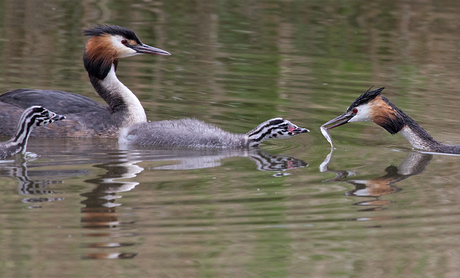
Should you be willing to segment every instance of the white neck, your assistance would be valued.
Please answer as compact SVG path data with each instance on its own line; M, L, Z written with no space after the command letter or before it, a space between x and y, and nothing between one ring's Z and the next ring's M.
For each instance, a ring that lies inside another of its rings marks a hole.
M117 77L115 71L113 63L112 66L107 76L102 80L100 80L100 84L107 93L108 91L110 95L106 97L121 98L122 101L126 106L127 111L125 112L128 114L124 121L123 126L128 126L137 123L142 123L147 122L145 111L142 105L139 100L130 89L123 84Z
M438 142L433 139L429 140L422 138L420 134L414 131L411 127L407 126L406 126L398 132L411 143L410 144L416 149L424 150L428 151L432 151L434 150L433 146L441 145Z
M417 136L409 127L405 126L399 133L410 142L413 147L417 149L424 149L422 144L423 142L420 137Z

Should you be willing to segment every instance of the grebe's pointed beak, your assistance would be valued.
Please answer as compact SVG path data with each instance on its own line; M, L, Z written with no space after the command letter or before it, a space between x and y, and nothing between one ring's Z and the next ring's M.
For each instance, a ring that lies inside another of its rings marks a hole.
M350 111L351 112L346 112L339 116L327 122L320 127L324 127L330 124L332 126L326 127L327 131L328 130L345 124L349 122L350 119L354 117L354 114Z
M129 46L138 53L144 54L163 55L171 55L170 53L164 50L157 48L144 44L140 45L137 45Z

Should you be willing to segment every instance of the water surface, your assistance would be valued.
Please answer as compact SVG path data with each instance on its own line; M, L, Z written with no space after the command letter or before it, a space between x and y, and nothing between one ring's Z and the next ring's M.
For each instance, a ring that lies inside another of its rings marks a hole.
M172 56L138 56L120 60L117 76L140 97L150 121L193 117L212 123L232 132L245 133L269 118L281 116L313 131L290 139L271 141L254 150L200 150L157 148L136 148L120 151L115 140L31 138L28 150L39 157L32 158L14 157L0 163L0 262L3 277L381 277L457 277L459 272L459 156L417 153L400 135L393 136L372 123L349 124L330 131L336 148L329 158L330 147L319 131L320 125L342 113L357 96L372 86L385 86L384 94L441 142L459 143L460 119L458 86L460 27L456 22L460 15L460 5L451 1L426 1L422 3L406 1L250 1L102 1L0 1L0 87L4 91L17 88L58 89L77 93L98 99L89 82L81 60L85 40L80 31L98 23L117 24L134 29L143 42L170 51Z

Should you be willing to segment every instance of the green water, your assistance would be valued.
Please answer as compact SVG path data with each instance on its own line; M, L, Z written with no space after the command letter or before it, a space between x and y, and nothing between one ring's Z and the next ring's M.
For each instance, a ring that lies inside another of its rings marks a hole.
M77 139L31 139L28 150L39 155L33 160L16 157L0 163L0 273L4 277L459 277L460 210L459 157L414 152L402 135L393 136L372 123L353 123L331 130L335 148L328 165L323 164L331 148L318 129L320 125L344 112L354 99L371 86L386 87L384 95L441 142L459 143L460 123L458 84L460 68L460 29L457 23L460 13L460 4L450 1L407 2L393 1L102 1L0 1L0 86L3 91L18 88L54 89L74 92L99 100L88 80L81 58L85 41L81 31L98 23L116 24L133 29L143 42L171 52L172 56L138 56L120 60L117 73L120 80L137 94L151 120L195 117L233 132L245 133L269 118L280 116L312 131L290 139L265 142L258 150L240 151L148 149L118 150L116 141Z

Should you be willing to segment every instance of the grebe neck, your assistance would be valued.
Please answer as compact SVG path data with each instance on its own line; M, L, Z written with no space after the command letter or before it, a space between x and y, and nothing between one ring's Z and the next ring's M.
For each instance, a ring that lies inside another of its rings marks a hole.
M417 124L416 126L407 125L403 127L399 133L405 138L406 138L413 147L417 149L429 151L435 151L442 144L437 141L425 131L422 127Z
M128 126L133 124L147 122L145 111L139 100L130 89L123 84L116 76L116 60L112 65L106 76L102 80L93 75L89 74L90 81L98 94L107 102L112 113L120 113L125 114L122 126Z
M411 118L407 115L401 111L399 111L404 119L404 126L399 132L403 137L407 139L412 146L417 149L428 151L437 152L450 152L448 150L451 146L444 145L433 138L430 134Z
M378 94L370 103L370 107L372 108L371 117L372 121L379 125L392 134L400 133L404 137L405 137L414 148L427 151L439 152L438 151L445 146L434 139L432 136L410 117L400 109L398 108L384 96Z

